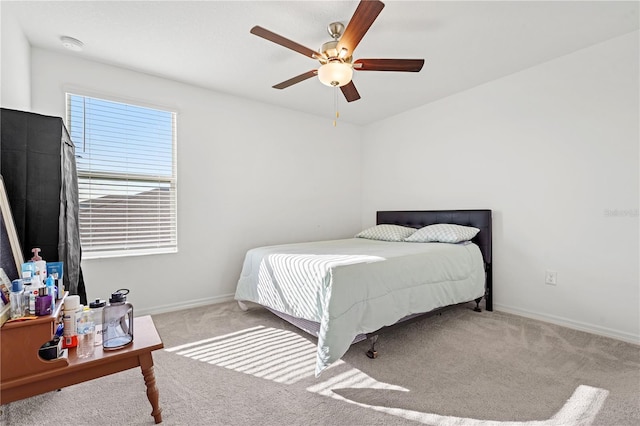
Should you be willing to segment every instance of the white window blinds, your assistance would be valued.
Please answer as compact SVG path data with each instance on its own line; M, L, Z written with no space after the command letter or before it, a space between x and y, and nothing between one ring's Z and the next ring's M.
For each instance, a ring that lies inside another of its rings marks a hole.
M80 236L84 258L90 258L172 252L177 251L176 185L176 113L72 94L67 94L68 125L71 138L75 146L78 176Z

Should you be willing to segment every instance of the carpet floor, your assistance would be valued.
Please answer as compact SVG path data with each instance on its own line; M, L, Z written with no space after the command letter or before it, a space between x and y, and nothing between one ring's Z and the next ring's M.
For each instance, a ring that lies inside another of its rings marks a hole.
M472 312L473 304L461 305L437 315L415 321L382 333L377 343L378 359L366 358L367 340L352 346L342 359L318 378L314 377L315 340L261 307L242 312L234 302L152 316L166 348L153 353L164 425L425 425L515 426L640 425L640 346L500 312ZM153 425L141 370L131 370L1 406L0 425Z

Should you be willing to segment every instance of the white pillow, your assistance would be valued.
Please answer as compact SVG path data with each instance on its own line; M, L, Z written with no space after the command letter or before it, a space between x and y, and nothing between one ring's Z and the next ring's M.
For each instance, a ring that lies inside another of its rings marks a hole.
M414 228L388 224L381 224L364 230L354 236L357 238L362 238L376 240L401 242L414 233L417 230Z
M478 228L451 224L435 224L426 226L418 230L403 241L410 242L435 242L456 243L470 240L477 235L480 230Z

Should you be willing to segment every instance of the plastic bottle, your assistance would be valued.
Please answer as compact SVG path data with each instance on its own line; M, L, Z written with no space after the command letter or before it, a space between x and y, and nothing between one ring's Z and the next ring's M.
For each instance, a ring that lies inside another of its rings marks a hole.
M31 289L30 282L24 281L23 279L23 305L22 303L23 311L25 316L29 315L29 309L30 295Z
M86 358L94 355L95 347L95 326L91 310L87 307L84 307L83 311L78 315L76 324L77 334L77 351L76 353L79 358Z
M34 254L30 261L35 263L36 268L36 272L40 277L40 281L44 284L47 274L46 262L40 257L39 252L42 250L39 248L34 248L31 250Z
M32 291L32 281L35 274L35 264L32 262L24 262L21 267L21 275L23 282L23 290L24 301L23 306L25 315L31 315L35 315L35 305L33 314L30 311L30 302Z
M68 295L64 301L63 322L64 326L63 339L63 347L65 348L76 347L78 342L77 339L77 323L76 325L77 316L83 311L83 307L80 303L80 297L77 295Z
M44 287L40 280L40 276L38 272L38 268L39 267L35 266L36 273L32 276L31 283L29 290L29 294L28 305L29 315L37 315L36 302L39 296L40 289Z
M130 291L127 289L121 289L111 294L108 305L103 308L103 319L102 323L103 333L103 349L108 350L117 349L125 346L129 344L133 341L133 306L126 302L126 296Z
M46 282L45 282L47 290L47 294L51 296L52 299L51 304L51 311L55 313L55 304L57 296L57 291L54 278L51 276L47 276Z
M54 280L55 284L57 288L57 294L56 298L59 299L63 298L65 291L63 280L64 271L64 267L63 262L47 262L47 277L51 276Z
M94 300L96 301L90 302L89 307L91 308L94 322L95 324L95 345L97 346L102 345L102 332L103 334L102 326L103 310L106 305L106 301L99 299Z
M36 315L36 299L39 292L39 288L34 288L33 284L29 290L28 309L29 315Z
M23 284L23 279L17 279L12 281L11 291L10 296L11 318L14 319L20 318L24 316L24 307Z

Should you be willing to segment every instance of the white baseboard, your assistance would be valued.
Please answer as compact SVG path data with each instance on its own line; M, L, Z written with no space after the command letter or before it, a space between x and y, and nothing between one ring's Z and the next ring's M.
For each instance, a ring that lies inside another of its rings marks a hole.
M640 336L625 332L595 325L572 320L567 318L546 314L542 314L524 309L498 304L494 302L493 306L494 310L529 318L554 324L581 331L612 338L634 344L640 345ZM157 306L151 308L136 310L136 316L150 315L176 311L214 304L228 302L234 300L234 293L230 294L202 299L193 301Z
M640 345L640 335L635 335L631 333L621 331L573 320L567 318L546 314L542 314L528 310L494 303L493 306L494 310L529 318L551 323L573 329L620 340L633 344Z
M158 306L144 309L136 310L134 315L138 316L158 314L194 308L202 306L227 302L234 300L234 293L231 294L200 299L177 303Z

